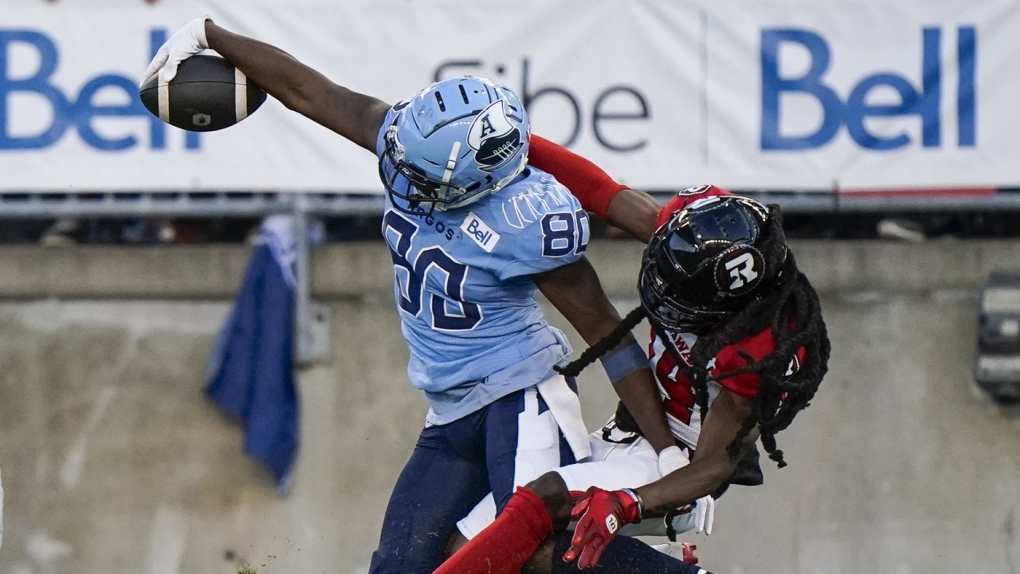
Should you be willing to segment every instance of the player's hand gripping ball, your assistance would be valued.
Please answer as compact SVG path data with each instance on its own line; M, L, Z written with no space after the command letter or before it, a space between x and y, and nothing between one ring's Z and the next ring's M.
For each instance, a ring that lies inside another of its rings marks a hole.
M267 94L226 60L217 56L197 54L208 47L205 35L205 18L196 18L180 29L161 46L145 72L140 87L140 95L143 105L153 114L165 122L182 129L201 132L218 130L238 123L259 108L266 101Z
M244 119L260 107L266 100L267 94L226 60L216 56L197 55L181 61L173 81L162 82L159 74L153 76L141 86L140 95L145 108L163 121L181 129L200 132L216 131L233 125Z

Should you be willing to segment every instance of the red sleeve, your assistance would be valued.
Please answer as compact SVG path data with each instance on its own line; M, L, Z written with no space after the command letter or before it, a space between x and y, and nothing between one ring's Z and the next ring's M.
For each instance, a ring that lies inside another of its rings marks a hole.
M663 206L656 221L656 227L660 226L667 221L675 213L683 209L695 201L706 197L732 195L730 191L711 185L702 185L685 189L681 191Z
M530 147L528 163L552 175L574 195L585 209L594 213L601 219L606 220L608 207L615 194L628 187L617 182L591 161L539 136L531 135L529 142Z
M717 376L746 366L746 362L738 351L742 351L748 354L756 361L773 351L775 347L771 327L740 342L723 348L716 356L716 363L711 370L712 376ZM720 385L740 396L749 398L755 396L758 390L760 378L756 373L745 373L733 377L725 378L718 381ZM790 376L799 369L805 357L806 350L802 347L797 352L796 357L791 360L786 376Z

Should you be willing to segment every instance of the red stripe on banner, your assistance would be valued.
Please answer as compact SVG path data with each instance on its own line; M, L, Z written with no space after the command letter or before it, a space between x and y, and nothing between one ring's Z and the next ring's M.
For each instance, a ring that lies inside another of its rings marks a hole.
M927 188L905 189L838 189L838 195L858 196L904 197L927 196L950 197L981 197L994 195L999 189L998 188Z

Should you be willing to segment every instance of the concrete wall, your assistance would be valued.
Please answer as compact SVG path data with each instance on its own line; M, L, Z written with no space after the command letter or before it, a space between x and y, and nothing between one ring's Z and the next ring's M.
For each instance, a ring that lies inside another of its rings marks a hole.
M389 489L414 443L425 409L423 398L405 382L406 352L392 306L388 258L380 244L333 245L314 254L314 291L333 308L333 362L301 371L302 449L290 496L278 498L267 472L242 454L240 429L214 409L202 396L206 355L248 259L246 246L45 249L7 246L0 250L0 460L6 496L4 547L0 551L0 574L232 573L246 560L265 573L363 572L376 540ZM819 288L834 348L829 374L813 405L777 438L791 465L781 471L766 463L766 486L732 490L720 502L714 535L695 537L703 564L719 574L773 573L933 573L969 571L998 574L1019 572L1020 424L1010 410L992 406L972 390L971 370L976 332L976 287L993 268L1020 268L1020 250L1014 242L939 241L922 244L802 242L794 245L802 268ZM631 309L640 245L603 241L591 245L591 257L622 311ZM599 425L613 409L612 392L598 368L582 373L582 398L590 427Z
M78 246L67 249L41 249L35 246L0 246L0 296L9 299L34 299L50 297L65 299L231 299L247 264L248 247L243 245L147 246ZM985 241L944 239L918 245L883 241L792 241L801 268L808 273L820 293L862 291L920 292L941 289L969 289L982 282L993 269L1020 269L1020 250L1015 242L1006 240ZM388 253L381 242L331 244L313 251L313 290L316 297L330 299L390 292L393 282ZM590 244L587 254L598 270L608 292L629 297L635 286L642 246L634 242L602 240Z

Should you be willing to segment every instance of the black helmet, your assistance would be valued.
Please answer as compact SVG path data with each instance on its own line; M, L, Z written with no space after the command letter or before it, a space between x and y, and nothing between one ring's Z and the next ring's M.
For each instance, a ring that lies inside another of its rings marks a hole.
M676 213L656 231L645 250L638 285L642 304L650 318L669 330L702 334L715 327L749 303L769 290L778 276L786 257L785 239L779 236L781 249L767 249L771 260L767 260L760 249L770 210L757 201L741 196L725 195L702 198Z

